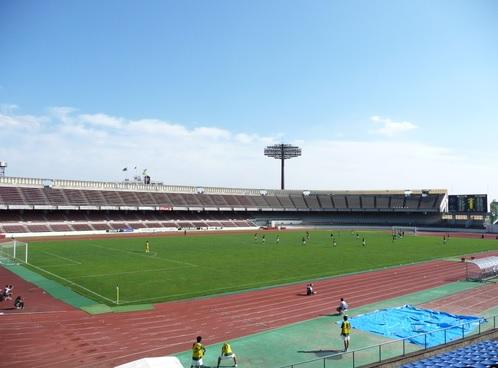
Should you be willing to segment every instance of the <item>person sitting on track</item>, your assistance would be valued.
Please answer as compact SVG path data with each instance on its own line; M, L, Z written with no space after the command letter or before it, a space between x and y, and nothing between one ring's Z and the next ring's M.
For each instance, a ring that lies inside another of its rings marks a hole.
M24 306L24 301L22 297L23 296L18 296L15 300L14 305L17 310L23 310Z
M306 287L306 294L307 296L316 294L316 293L313 288L313 284L311 283L309 283Z
M347 302L342 298L341 299L340 304L336 309L337 313L341 315L346 313L347 312L349 307Z
M217 368L220 366L221 360L232 359L233 359L234 365L236 367L237 367L237 363L236 356L233 352L230 345L228 343L224 343L221 350L221 354L218 359Z
M1 301L6 300L12 300L13 289L13 285L9 284L11 285L6 285L2 292L0 299Z

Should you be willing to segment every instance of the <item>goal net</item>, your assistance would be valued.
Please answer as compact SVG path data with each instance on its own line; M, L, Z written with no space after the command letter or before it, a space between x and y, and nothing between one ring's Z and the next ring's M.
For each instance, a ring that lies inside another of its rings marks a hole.
M28 263L28 243L23 242L15 240L0 243L0 264L12 265L22 263Z
M401 236L404 235L417 235L417 227L403 226L394 226L393 225L392 230L393 235Z

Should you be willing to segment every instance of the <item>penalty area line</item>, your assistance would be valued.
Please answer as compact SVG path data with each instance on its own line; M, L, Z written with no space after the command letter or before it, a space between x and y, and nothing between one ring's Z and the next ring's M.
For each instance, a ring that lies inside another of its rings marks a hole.
M64 281L79 288L88 292L102 299L110 302L116 305L116 301L108 298L97 293L79 284L67 279L63 277L46 270L40 267L36 266L32 264L28 264L29 266L34 268L40 271L50 275L54 277Z
M123 253L130 255L144 257L150 259L158 259L177 264L193 267L199 267L199 265L187 262L169 259L168 258L164 258L157 256L157 252L151 252L149 253L154 253L154 255L148 255L144 253L139 253L132 251L113 248L109 248L101 246L94 244L87 244L90 246L110 251L113 251Z
M54 257L55 257L68 261L75 264L81 265L83 263L78 261L77 261L70 258L64 257L50 252L44 251L40 252Z
M146 273L153 272L168 271L182 269L187 268L185 265L184 267L164 268L156 269L144 270L128 271L113 273L96 274L92 275L88 275L77 277L78 278L91 278L95 277L112 276L116 276L129 274Z

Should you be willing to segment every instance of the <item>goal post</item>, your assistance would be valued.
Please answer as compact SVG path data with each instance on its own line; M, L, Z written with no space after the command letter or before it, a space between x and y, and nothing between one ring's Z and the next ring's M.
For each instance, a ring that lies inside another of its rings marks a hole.
M0 243L0 263L10 265L18 263L28 263L28 243L15 240Z
M392 226L392 233L396 235L400 234L400 233L413 235L417 235L417 227L411 226Z

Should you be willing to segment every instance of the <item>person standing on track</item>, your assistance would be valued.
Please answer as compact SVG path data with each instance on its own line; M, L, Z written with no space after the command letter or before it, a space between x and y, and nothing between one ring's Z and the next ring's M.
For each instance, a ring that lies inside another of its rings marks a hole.
M202 359L206 351L206 349L202 343L201 344L202 338L201 336L197 336L196 341L193 345L192 348L192 359L191 368L196 367L203 367L203 359Z
M351 325L349 321L348 320L348 316L345 315L343 318L343 321L341 325L341 332L340 334L343 339L344 343L344 352L348 351L350 342Z

